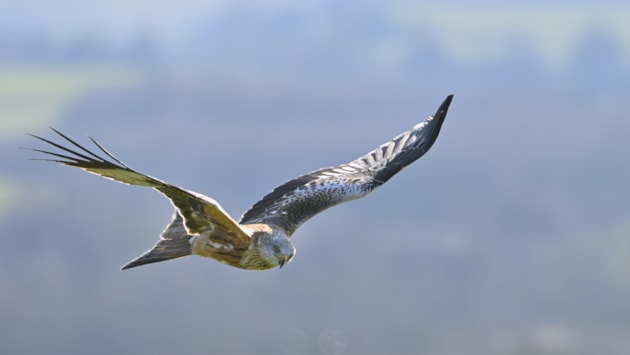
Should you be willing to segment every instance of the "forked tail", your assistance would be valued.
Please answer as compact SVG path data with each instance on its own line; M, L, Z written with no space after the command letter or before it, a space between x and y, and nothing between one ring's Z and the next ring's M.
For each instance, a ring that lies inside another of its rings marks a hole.
M137 258L124 265L121 270L143 265L191 255L191 245L189 241L192 236L187 234L183 224L183 220L179 213L175 212L173 219L160 236L160 240L149 250Z

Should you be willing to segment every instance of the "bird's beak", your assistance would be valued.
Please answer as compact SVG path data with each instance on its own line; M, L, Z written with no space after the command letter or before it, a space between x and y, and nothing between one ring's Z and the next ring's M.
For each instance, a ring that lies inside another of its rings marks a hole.
M291 260L295 254L295 251L291 253L292 254L288 256L284 256L280 259L279 260L279 268L281 268Z

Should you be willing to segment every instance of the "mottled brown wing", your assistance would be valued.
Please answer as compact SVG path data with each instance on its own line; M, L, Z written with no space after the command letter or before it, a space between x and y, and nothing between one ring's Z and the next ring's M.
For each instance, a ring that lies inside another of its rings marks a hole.
M452 98L450 94L438 109L435 115L416 125L412 129L401 134L360 158L340 166L320 169L287 182L275 189L252 206L240 219L240 224L261 223L274 225L283 229L290 235L304 222L318 213L337 204L364 196L386 182L399 171L419 158L430 149L437 138Z
M111 160L98 155L82 146L60 132L51 128L55 132L81 151L75 150L38 136L32 136L53 146L66 153L62 154L38 149L31 150L54 156L54 159L41 159L79 168L91 173L126 184L152 187L167 197L172 203L184 220L184 225L188 234L196 235L205 231L217 229L222 230L234 238L242 238L244 243L248 243L249 237L247 233L243 231L236 221L230 217L216 201L206 196L190 191L181 188L133 170L116 158L92 138L92 142Z

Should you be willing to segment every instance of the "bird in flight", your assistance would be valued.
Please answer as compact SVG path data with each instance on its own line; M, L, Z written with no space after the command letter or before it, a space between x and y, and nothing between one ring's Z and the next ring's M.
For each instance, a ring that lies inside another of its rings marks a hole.
M173 218L161 234L159 240L150 250L123 266L122 270L142 265L192 255L208 257L237 268L252 270L264 270L285 265L295 256L295 249L290 239L296 229L310 218L329 207L365 196L376 188L388 181L391 177L426 153L437 138L453 96L449 95L440 106L434 115L363 156L345 164L313 171L289 181L277 187L247 210L237 223L213 198L181 188L131 169L91 137L89 138L104 156L91 151L55 129L50 128L66 141L66 146L35 135L30 135L56 148L58 152L36 149L31 150L49 155L45 160L79 168L91 173L126 184L151 187L161 193L170 200L175 208Z

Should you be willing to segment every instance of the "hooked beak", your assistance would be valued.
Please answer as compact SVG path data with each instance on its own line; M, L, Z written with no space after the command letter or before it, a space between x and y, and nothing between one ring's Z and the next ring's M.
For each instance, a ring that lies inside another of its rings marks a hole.
M286 264L294 257L295 253L295 251L294 251L288 256L284 256L280 259L278 260L279 264L279 269L280 269Z

